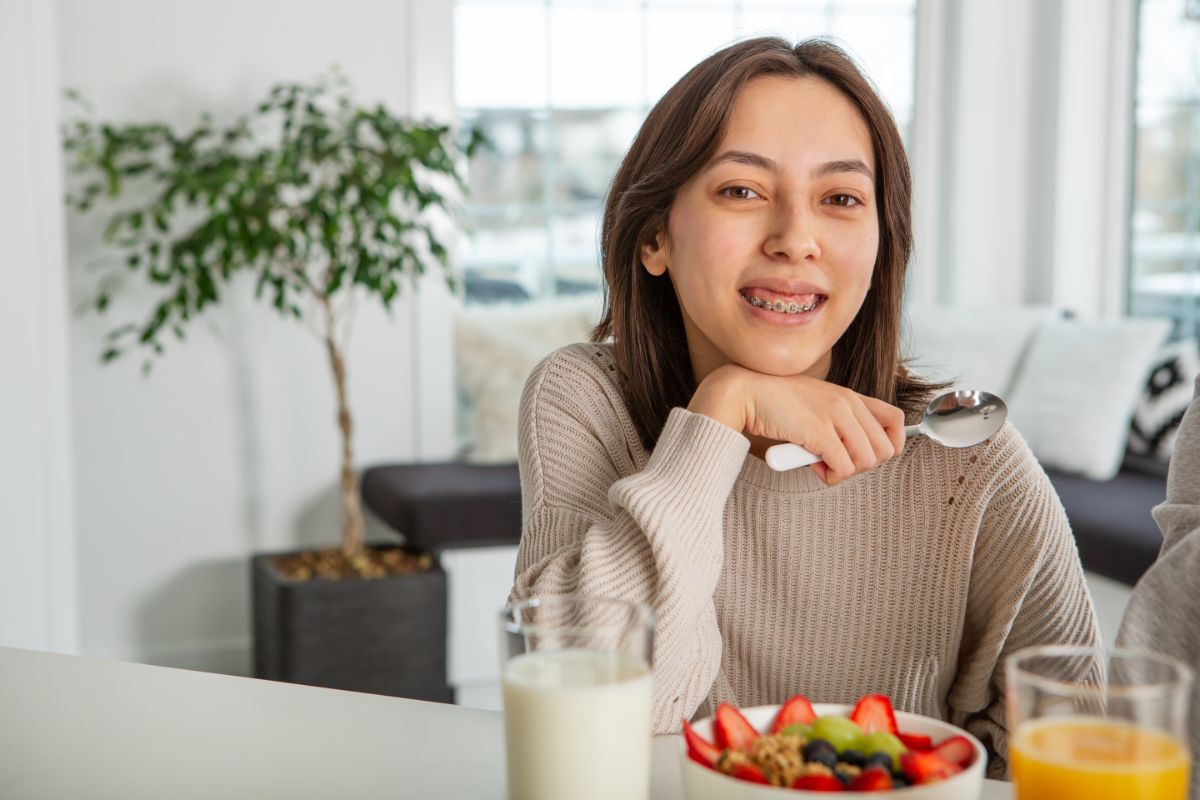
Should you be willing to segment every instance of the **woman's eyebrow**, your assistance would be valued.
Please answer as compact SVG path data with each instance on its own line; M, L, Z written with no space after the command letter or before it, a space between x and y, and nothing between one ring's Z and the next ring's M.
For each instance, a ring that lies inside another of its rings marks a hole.
M753 152L738 150L728 150L712 158L705 167L706 171L726 162L740 163L778 174L782 169L779 163L767 157ZM852 158L826 162L816 166L811 172L812 177L817 178L839 173L854 172L861 173L873 181L875 176L869 166L860 159Z
M845 159L826 162L813 169L812 177L822 177L833 174L851 172L861 173L873 182L874 176L869 166L860 159Z

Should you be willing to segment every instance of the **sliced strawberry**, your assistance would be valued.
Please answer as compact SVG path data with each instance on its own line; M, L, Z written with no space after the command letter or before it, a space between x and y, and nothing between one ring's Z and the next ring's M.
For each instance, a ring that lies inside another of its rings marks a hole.
M701 765L714 768L721 751L717 746L700 736L692 727L687 720L683 720L683 734L686 742L689 757Z
M816 718L816 714L808 698L802 695L797 695L790 698L780 709L770 729L770 734L776 734L785 727L794 724L810 725Z
M753 764L747 763L739 763L734 768L733 777L749 782L763 784L770 784L764 773L758 767Z
M730 704L724 703L718 705L714 717L713 729L715 742L718 748L729 748L745 752L749 752L751 745L759 737L759 733L745 718L739 711Z
M865 733L883 731L896 735L898 731L893 709L888 697L881 694L863 696L855 707L850 717Z
M900 760L901 769L913 784L924 784L946 779L960 772L961 768L931 751L926 752L918 751L909 751L901 755Z
M874 765L865 769L855 778L851 782L848 787L851 791L888 791L894 786L890 772L882 766Z
M845 790L839 779L831 775L818 775L814 774L799 777L793 783L791 788L819 792L839 792Z
M897 735L906 748L913 750L928 750L932 748L932 741L931 737L921 734L899 732Z
M974 747L966 737L959 735L955 735L945 740L932 749L932 752L950 763L964 768L970 764L975 754Z

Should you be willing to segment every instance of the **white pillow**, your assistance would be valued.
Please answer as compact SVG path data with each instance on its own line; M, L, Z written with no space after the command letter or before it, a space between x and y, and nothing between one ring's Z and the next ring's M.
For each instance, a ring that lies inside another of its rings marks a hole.
M1043 465L1101 481L1112 479L1119 470L1128 435L1131 419L1157 352L1171 326L1165 319L1132 318L1109 321L1052 320L1038 326L1028 357L1007 400L1011 419Z
M543 301L465 306L455 314L456 377L460 401L459 416L464 460L474 463L496 463L517 460L517 434L520 397L526 380L538 362L551 352L565 345L588 340L592 328L599 318L602 303L596 294Z
M984 305L948 306L913 302L906 307L902 352L915 372L932 380L950 382L953 388L988 391L1005 399L1012 388L1016 373L1038 324L1055 317L1059 312L1052 306Z

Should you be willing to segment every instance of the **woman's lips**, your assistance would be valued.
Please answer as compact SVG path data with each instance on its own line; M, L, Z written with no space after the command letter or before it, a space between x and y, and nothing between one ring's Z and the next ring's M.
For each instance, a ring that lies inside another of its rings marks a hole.
M798 322L810 317L821 307L826 299L825 295L814 293L791 295L764 292L760 290L752 293L744 291L740 293L740 297L753 315L775 322Z

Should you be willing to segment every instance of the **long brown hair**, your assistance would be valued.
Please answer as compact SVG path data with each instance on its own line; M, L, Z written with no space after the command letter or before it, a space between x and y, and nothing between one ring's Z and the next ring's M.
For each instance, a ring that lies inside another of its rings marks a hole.
M813 39L793 45L777 36L744 40L718 51L694 67L665 94L649 113L615 176L606 201L601 238L601 255L606 284L604 315L592 333L593 342L613 338L622 392L643 444L651 450L672 407L688 405L695 387L681 312L669 276L651 276L641 265L641 247L666 231L669 211L677 191L710 160L724 135L737 94L750 80L764 76L819 77L841 91L859 110L870 131L877 168L876 187L880 233L878 253L870 289L859 312L834 347L828 381L911 410L923 402L934 387L910 375L900 362L901 305L905 272L911 249L910 173L902 140L891 115L868 80L844 51L825 40Z

